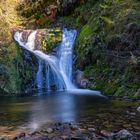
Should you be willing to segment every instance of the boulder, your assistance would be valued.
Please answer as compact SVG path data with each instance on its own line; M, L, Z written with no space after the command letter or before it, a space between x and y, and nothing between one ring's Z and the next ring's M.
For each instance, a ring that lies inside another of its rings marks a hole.
M89 85L89 80L85 78L84 74L85 73L79 70L77 70L75 74L76 83L79 87L83 88L87 88Z

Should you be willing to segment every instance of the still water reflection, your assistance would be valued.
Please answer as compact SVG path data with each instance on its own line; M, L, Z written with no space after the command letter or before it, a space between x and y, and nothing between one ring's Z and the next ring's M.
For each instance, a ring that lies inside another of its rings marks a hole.
M47 122L60 121L64 122L69 121L76 121L81 119L84 117L91 116L92 118L92 113L89 114L89 111L92 112L104 106L109 106L110 103L105 98L97 96L87 95L78 95L63 93L53 93L43 96L35 97L9 98L3 98L3 99L0 103L0 125L29 125L34 128L38 127L38 125L42 125L46 123Z

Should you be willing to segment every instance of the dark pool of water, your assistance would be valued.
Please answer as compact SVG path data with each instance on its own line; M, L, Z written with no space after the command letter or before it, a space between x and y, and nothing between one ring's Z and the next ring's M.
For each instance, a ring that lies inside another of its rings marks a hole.
M51 93L49 94L40 96L13 98L2 98L0 104L0 124L5 124L9 122L12 123L16 123L14 122L21 124L28 122L35 121L58 121L74 121L78 120L82 117L88 115L86 111L92 110L90 111L95 110L104 106L108 106L110 104L107 99L106 99L102 97L89 95L78 95L63 93Z
M105 98L98 96L86 95L85 93L84 95L61 93L50 93L50 94L39 96L28 97L8 98L1 98L0 107L0 126L22 126L38 127L38 125L42 125L48 122L60 121L65 122L70 121L79 122L77 121L82 121L86 118L89 120L94 121L94 122L103 124L105 122L109 121L123 120L124 118L124 124L127 117L127 116L126 112L129 108L130 112L132 108L133 109L134 109L138 106L124 102L116 101L110 101L106 98ZM136 119L139 123L138 117L140 116L136 115L132 119ZM130 120L128 120L128 118L126 123L127 125ZM136 123L137 126L137 122L133 122ZM131 117L128 117L129 118L131 119ZM110 122L108 123L111 124Z

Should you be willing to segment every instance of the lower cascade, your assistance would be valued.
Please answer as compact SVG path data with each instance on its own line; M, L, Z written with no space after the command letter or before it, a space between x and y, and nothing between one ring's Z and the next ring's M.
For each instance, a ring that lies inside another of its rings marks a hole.
M62 42L58 45L57 50L55 55L51 54L47 54L40 50L35 50L35 40L37 31L32 32L28 37L27 41L26 42L22 41L24 40L22 34L24 33L17 31L14 35L14 39L18 42L21 47L27 50L32 53L37 57L38 61L38 70L36 76L36 84L39 92L41 92L45 84L45 88L47 91L52 90L52 87L55 87L55 90L60 91L65 91L63 90L70 91L76 91L80 92L83 91L81 88L81 90L76 88L72 81L73 53L73 49L75 41L77 35L77 31L73 29L68 29L64 28L63 31ZM85 91L88 92L92 91L90 90L84 90L85 93ZM94 91L91 92L98 93L100 92ZM44 74L44 72L45 73L45 77ZM45 68L45 72L44 71Z

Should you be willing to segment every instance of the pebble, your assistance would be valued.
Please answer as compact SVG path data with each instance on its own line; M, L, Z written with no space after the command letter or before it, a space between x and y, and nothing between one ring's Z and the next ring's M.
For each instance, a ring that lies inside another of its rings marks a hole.
M127 114L130 115L135 116L137 114L135 112L131 112L127 111Z
M97 131L94 129L96 128L88 128L88 131L93 132Z
M60 137L63 139L61 140L69 140L69 137L64 135Z
M48 132L46 133L52 133L53 131L53 129L52 128L48 128L46 131Z
M124 130L120 130L116 135L116 138L119 139L131 139L133 136L130 132L125 129L122 129Z
M137 109L137 110L140 114L140 105Z
M71 129L74 130L78 130L80 128L76 125L71 125Z
M84 133L88 130L80 128L79 131L82 133Z
M105 130L101 130L101 132L100 133L105 136L108 137L113 137L115 134L112 132Z

